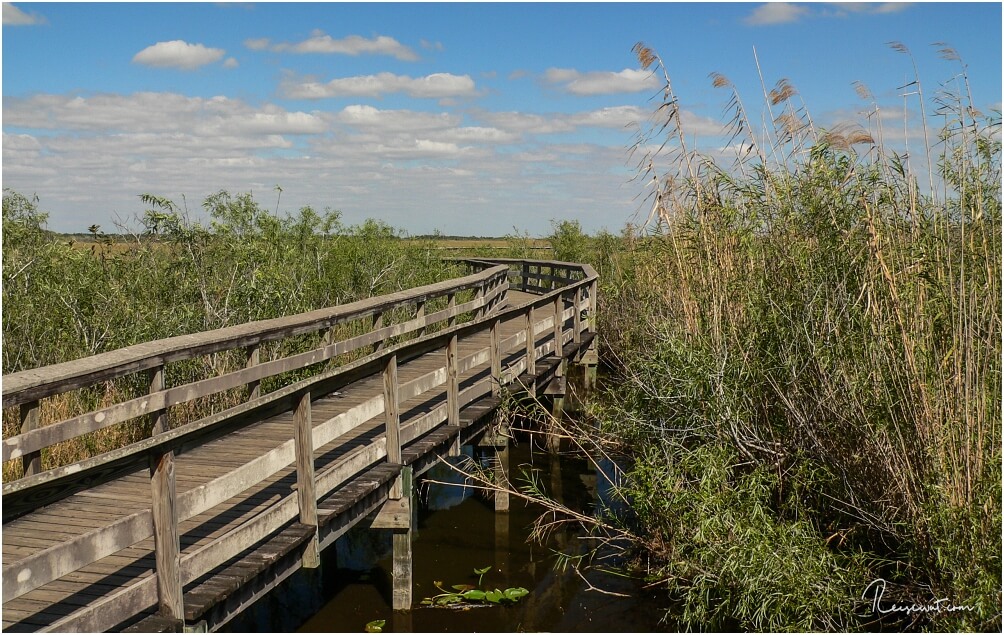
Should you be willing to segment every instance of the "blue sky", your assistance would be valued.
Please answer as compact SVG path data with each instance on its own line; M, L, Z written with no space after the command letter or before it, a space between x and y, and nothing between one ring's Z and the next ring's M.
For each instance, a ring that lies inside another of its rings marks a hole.
M959 63L941 59L933 42L948 42L967 64L976 107L986 113L1001 107L1001 3L649 3L471 4L23 3L3 3L3 187L38 196L56 231L83 231L94 222L109 230L143 212L138 194L152 193L186 202L192 215L200 218L202 198L215 191L252 192L263 206L274 210L280 185L279 213L305 206L339 209L348 224L375 217L412 234L504 235L515 230L546 234L552 220L578 219L586 231L615 230L646 216L627 150L633 140L631 126L645 121L660 82L640 68L631 47L641 40L664 58L683 111L688 137L700 152L725 157L722 115L729 93L712 87L708 73L721 72L733 82L757 120L763 118L762 90L753 53L755 47L768 90L783 77L791 81L820 129L850 123L869 126L864 114L871 106L856 94L852 82L867 84L886 119L889 145L916 143L923 138L918 102L897 89L914 78L911 58L888 47L899 40L912 51L927 97L958 74Z

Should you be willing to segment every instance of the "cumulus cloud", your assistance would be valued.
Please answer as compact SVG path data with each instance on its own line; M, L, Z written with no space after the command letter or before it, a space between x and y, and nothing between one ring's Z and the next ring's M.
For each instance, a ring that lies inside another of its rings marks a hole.
M133 62L150 66L162 68L176 68L184 70L192 70L219 60L225 55L224 49L210 48L200 44L191 44L179 39L165 42L159 42L140 51L133 58Z
M4 123L11 128L3 136L4 184L19 191L38 193L55 231L79 231L94 222L111 227L116 216L127 218L143 209L136 196L143 191L194 202L217 190L267 192L275 182L283 186L281 212L309 205L341 209L350 224L374 216L418 234L440 229L452 233L502 235L515 225L535 232L548 230L548 220L573 205L587 230L608 222L616 225L633 213L632 192L618 191L625 179L623 138L617 128L645 112L630 106L552 114L398 110L355 104L331 112L287 110L276 104L256 104L221 96L208 98L153 92L129 94L64 95L38 94L4 98ZM546 134L581 130L599 143L559 143Z
M239 62L233 57L229 57L223 64L224 67L230 69L239 67Z
M806 7L790 3L782 2L759 5L744 21L746 24L754 26L770 25L794 22L809 14Z
M392 37L380 35L369 39L356 35L351 35L341 39L336 39L319 30L315 30L308 39L298 42L273 43L267 38L248 39L243 43L251 50L270 50L274 52L341 54L356 56L363 54L387 55L403 61L414 61L419 59L418 55L409 47L402 44Z
M594 71L585 73L571 69L550 68L546 71L543 78L548 83L558 86L566 92L576 95L602 95L637 92L654 89L659 86L659 81L650 71L635 69L625 69L619 72Z
M2 26L25 26L45 24L47 23L44 17L34 13L27 13L11 3L3 3L2 10Z
M386 72L373 75L337 78L324 83L305 79L288 78L282 82L281 89L285 97L296 99L317 99L337 97L378 97L385 94L401 93L418 98L442 98L471 96L476 94L475 83L469 75L455 75L448 73L437 73L415 78Z

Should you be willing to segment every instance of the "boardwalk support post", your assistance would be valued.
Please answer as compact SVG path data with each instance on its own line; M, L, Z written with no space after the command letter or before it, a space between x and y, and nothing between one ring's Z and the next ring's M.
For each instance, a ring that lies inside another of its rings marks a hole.
M500 442L504 445L495 446L495 481L500 487L495 491L494 498L494 503L495 511L505 513L509 512L510 506L510 500L508 488L509 454L508 438L504 436Z
M393 528L392 543L392 556L393 560L392 569L393 582L392 597L392 609L396 611L401 610L410 610L412 603L412 567L413 563L412 544L412 536L413 516L410 503L413 489L413 476L411 467L403 467L399 478L402 500L408 503L406 507L408 511L408 528Z
M294 437L296 464L297 490L300 523L314 528L314 534L302 557L302 567L307 568L317 568L320 564L317 529L318 525L317 502L314 473L313 440L313 430L311 412L311 398L309 390L303 394L297 402L294 413Z

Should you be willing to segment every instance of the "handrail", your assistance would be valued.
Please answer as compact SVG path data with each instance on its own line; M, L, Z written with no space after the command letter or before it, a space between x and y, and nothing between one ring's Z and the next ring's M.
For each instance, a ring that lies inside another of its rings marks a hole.
M422 302L451 293L483 286L502 269L494 267L465 277L296 315L257 321L218 329L146 342L79 359L5 375L2 388L3 407L6 408L154 367L166 362L178 361L225 350L251 346L315 331L352 320L387 311L409 303Z
M161 433L110 454L106 462L151 460L151 506L17 562L3 563L3 597L6 602L151 536L155 538L156 574L50 626L55 630L74 626L96 631L110 628L107 608L114 602L148 606L158 598L165 614L178 615L182 587L299 515L301 523L317 527L316 503L350 475L380 460L401 463L401 446L442 422L457 426L459 410L486 390L482 384L459 390L458 374L489 362L491 393L523 371L533 373L535 360L550 352L560 352L566 342L580 342L582 331L594 332L594 319L582 323L582 314L595 317L597 273L585 264L505 259L460 259L481 272L452 281L354 304L352 316L371 315L422 297L451 294L461 287L479 289L473 301L457 305L426 316L423 303L415 309L419 316L400 325L377 328L378 341L356 338L355 347L377 344L378 349L360 359L263 395L226 411ZM200 445L213 436L209 433L238 415L294 410L296 423L289 440L263 455L207 483L180 494L174 491L173 462L176 449ZM300 487L222 538L192 553L180 554L177 525L275 474L294 462ZM386 414L387 432L350 459L314 476L311 452L382 412ZM316 426L311 423L311 395L319 396L358 379L383 372L385 392ZM68 478L100 465L97 458L3 485L4 495L44 488L55 478ZM397 361L445 349L445 366L404 383L397 381ZM446 403L411 422L401 423L399 403L445 385ZM504 308L508 277L541 295L520 305ZM444 319L450 322L443 330L378 348L407 324L407 333ZM488 330L489 345L463 357L458 356L457 339ZM503 340L497 331L504 321L524 319L522 331ZM210 332L204 342L244 342L242 334ZM503 373L502 355L523 344L521 358ZM302 315L288 318L309 332L317 326ZM534 310L554 307L555 317L535 321ZM286 327L271 324L255 333L268 337ZM321 323L351 313L328 308ZM473 321L455 325L457 314L475 310ZM170 402L160 397L146 411L157 412ZM552 340L537 345L537 335L554 331ZM319 350L340 350L334 342ZM238 370L240 382L252 376ZM132 364L147 358L135 353ZM542 288L545 281L553 282L551 290ZM572 318L571 334L563 327Z
M386 339L424 330L441 321L454 322L460 313L492 311L504 300L507 287L503 284L506 268L500 265L465 277L330 308L138 344L91 357L12 374L3 378L3 408L22 405L22 432L2 441L0 460L7 461L21 457L26 464L36 463L42 449L59 442L149 414L156 416L167 408L236 387L258 385L262 379L306 367L367 346L381 346ZM168 362L185 360L217 352L244 348L253 350L264 343L298 335L328 331L334 326L374 315L371 332L335 342L331 341L320 348L264 363L250 364L244 369L170 388L163 387L163 367ZM42 427L37 426L38 400L100 382L144 371L160 374L160 381L147 394ZM384 313L408 305L415 305L415 317L403 323L383 326L380 318ZM429 300L448 295L449 305L446 309L425 315L425 305ZM457 306L453 300L457 292L477 288L477 298ZM42 471L36 467L25 471L27 476Z

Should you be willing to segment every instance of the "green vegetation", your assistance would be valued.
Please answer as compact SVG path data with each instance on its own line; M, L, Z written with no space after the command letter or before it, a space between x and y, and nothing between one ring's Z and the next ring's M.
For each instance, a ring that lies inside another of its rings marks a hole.
M11 190L3 193L3 370L5 374L79 358L146 341L289 315L437 282L463 273L463 267L443 259L432 240L404 240L400 232L374 219L355 226L344 226L334 210L320 213L308 207L286 217L275 216L247 194L216 193L203 201L208 223L195 222L173 202L150 194L141 197L148 208L139 231L111 236L92 225L93 240L81 244L48 232L37 202ZM144 394L141 379L129 378L42 401L42 423L61 420L110 402ZM147 435L144 424L115 426L42 452L45 469L116 448ZM178 385L245 366L246 360L239 351L167 365L167 385ZM232 389L199 404L199 412L179 412L172 420L186 420L231 406L247 397ZM317 346L317 338L302 336L263 346L263 361ZM4 412L4 437L13 434L18 422L17 412ZM19 476L19 460L4 465L4 479ZM265 391L296 378L281 376L262 382Z
M99 233L81 248L46 232L35 202L10 191L3 198L3 367L5 373L80 357L142 341L309 310L436 281L460 273L442 255L494 255L591 263L601 274L600 351L611 373L577 438L624 454L628 470L619 493L632 507L627 517L599 519L593 527L634 544L639 569L675 600L674 622L698 629L841 630L896 628L999 631L1001 624L1001 113L986 117L972 108L964 67L937 97L944 124L919 178L937 185L921 189L909 156L888 150L879 106L871 104L870 130L849 126L818 130L786 80L764 92L771 129L755 135L740 96L724 76L712 74L712 85L727 90L730 144L741 149L728 166L689 150L668 72L655 126L637 137L640 177L652 185L649 230L587 236L576 221L553 222L547 245L517 230L505 240L409 239L376 220L346 228L336 212L307 209L281 219L245 195L218 194L204 201L210 224L194 223L173 202L147 195L143 230L124 242ZM442 593L426 600L433 605L516 599L520 591L437 585ZM883 606L928 605L942 597L964 610L877 614L865 590L879 577L889 582ZM643 66L665 71L655 53L641 46L635 50ZM648 147L669 147L667 156L647 155ZM237 364L244 360L213 360L202 363Z
M650 574L678 601L681 622L692 627L767 630L837 630L879 627L865 590L876 577L890 582L883 605L927 605L940 598L967 610L888 614L885 627L999 631L1001 620L1001 179L1000 113L984 118L958 93L938 96L945 122L937 147L930 149L944 191L923 196L906 157L883 151L884 140L860 129L817 130L785 81L765 95L772 105L769 147L751 133L738 94L732 91L733 141L745 151L727 168L688 150L667 74L660 133L678 137L671 157L641 159L643 177L654 184L652 218L658 228L653 235L629 244L601 288L600 333L615 376L593 410L608 441L621 446L633 462L623 491L632 502L634 532ZM637 48L642 65L661 69L662 62L649 49ZM715 74L714 85L732 90L727 79ZM647 148L653 138L643 133L636 148Z
M484 575L490 570L491 566L473 570L473 574L479 577L477 585L463 584L453 585L450 590L443 589L443 581L434 581L434 585L442 592L432 597L424 598L419 604L434 607L450 607L468 604L477 604L502 605L515 603L530 593L524 587L511 587L503 590L486 588L480 588Z

